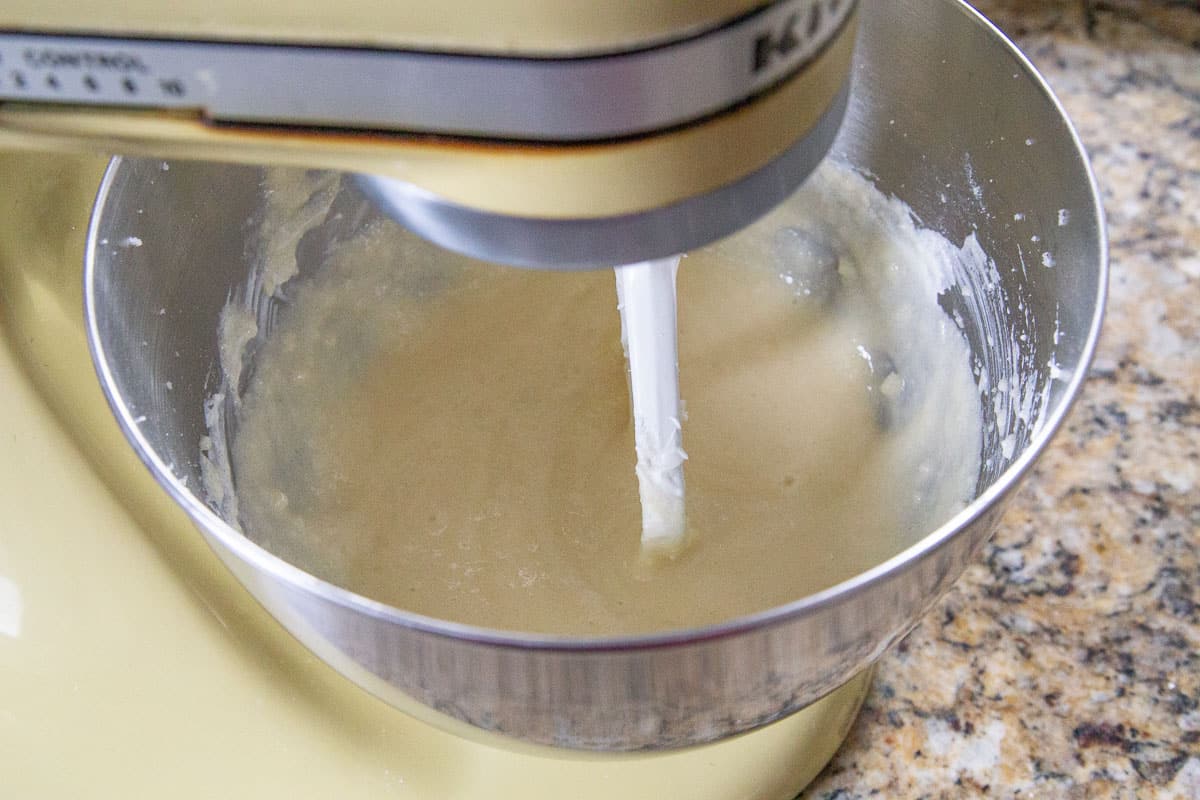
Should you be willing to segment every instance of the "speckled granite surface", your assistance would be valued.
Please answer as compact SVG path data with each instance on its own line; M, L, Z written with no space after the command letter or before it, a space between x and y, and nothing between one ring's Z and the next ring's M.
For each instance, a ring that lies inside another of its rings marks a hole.
M804 796L807 800L988 797L1085 798L1200 798L1200 2L997 0L975 4L1016 39L1058 92L1093 158L1109 219L1112 268L1109 308L1101 347L1080 401L1028 484L1013 503L985 557L880 666L872 694L844 749Z

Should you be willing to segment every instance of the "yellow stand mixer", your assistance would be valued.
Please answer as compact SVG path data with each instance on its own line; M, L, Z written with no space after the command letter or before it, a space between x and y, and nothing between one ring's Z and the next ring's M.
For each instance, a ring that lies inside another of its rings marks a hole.
M249 3L216 2L181 9L157 3L101 2L78 8L22 0L0 9L0 147L318 166L362 173L364 187L393 217L440 244L494 260L552 268L605 266L686 251L739 229L786 197L825 156L845 111L856 3L822 0L505 4L484 2L309 5L260 11ZM433 797L544 791L581 796L685 791L690 797L788 796L810 779L840 743L866 686L862 678L786 722L740 740L651 759L577 762L500 752L425 728L359 692L295 645L200 551L180 512L151 484L121 442L83 365L86 355L76 317L81 231L68 223L83 220L100 173L97 160L8 152L5 156L4 306L13 351L5 351L7 419L41 432L7 463L35 465L29 485L5 484L28 528L70 529L87 521L99 535L76 551L96 560L105 593L126 624L92 618L88 624L117 636L147 624L146 603L173 629L169 637L139 641L126 652L131 664L155 663L182 679L180 713L219 736L245 739L238 755L187 779L199 796L225 791L260 770L286 794L398 790ZM25 797L79 792L86 786L136 795L154 786L178 794L151 765L139 771L121 755L131 746L185 776L198 764L130 724L138 716L161 717L130 702L131 693L161 694L144 675L92 650L72 620L59 632L17 631L44 652L17 651L16 665L43 669L46 650L86 662L104 682L91 688L78 714L36 691L2 701L11 717L40 712L60 732L28 738L23 767L5 769ZM75 523L45 513L56 489L31 479L61 452L79 507ZM47 577L21 581L27 616L73 588ZM97 472L78 467L33 387L40 391ZM166 572L198 592L227 630L213 631L210 618L160 576ZM320 773L295 786L279 749L291 749ZM221 717L266 702L260 722L238 728ZM135 523L150 532L171 566L126 533ZM132 520L99 491L96 472L121 493ZM53 778L51 735L74 761ZM93 734L117 739L112 758L83 744ZM282 689L314 696L310 703L270 699ZM60 224L41 232L47 212Z
M1076 227L1046 236L1072 237L1084 263L1102 263L1102 236L1088 169L1068 126L1028 63L974 12L954 0L863 5L866 90L856 107L847 92L859 8L849 0L503 4L486 2L303 4L282 12L224 0L177 10L146 2L49 3L17 0L0 9L0 146L320 167L358 173L375 202L407 226L442 245L498 261L550 268L609 266L686 251L741 228L788 195L829 150L849 106L850 161L879 174L885 191L904 190L917 145L934 166L951 162L974 145L979 171L1027 202L1075 209ZM1100 305L1056 308L1068 269L1039 280L1036 325L1052 325L1060 369L1074 377L1055 389L1044 420L967 511L900 557L760 627L757 651L795 667L790 706L774 708L779 721L731 719L682 742L696 747L641 756L499 749L425 725L364 693L290 638L203 546L184 513L147 475L113 422L92 372L80 317L83 226L104 166L99 160L5 152L0 243L0 381L0 437L8 449L0 483L0 667L15 678L0 682L0 770L15 796L143 795L365 796L790 797L813 778L843 739L866 691L867 668L961 572L998 520L998 504L1061 422L1094 345ZM929 103L965 104L983 84L1007 87L988 102L998 119L1019 119L1055 150L1057 168L1039 173L988 160L982 146L996 131L958 125L963 141L948 146ZM720 664L728 692L753 683L762 658ZM890 120L921 134L906 144L870 137ZM629 730L629 749L656 749L652 732ZM684 644L715 655L725 645L714 635ZM447 717L437 724L474 738L474 727ZM1030 347L1049 346L1050 333L1030 329ZM964 231L972 220L950 214L945 227ZM1103 269L1071 289L1102 287ZM998 204L993 219L1010 219L1014 210ZM938 82L923 70L941 61ZM545 728L528 739L553 743Z

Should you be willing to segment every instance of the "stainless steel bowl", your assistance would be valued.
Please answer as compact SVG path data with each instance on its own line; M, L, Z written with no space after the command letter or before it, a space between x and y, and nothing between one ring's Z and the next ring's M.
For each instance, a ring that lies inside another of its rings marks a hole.
M343 673L386 700L453 730L487 730L521 742L597 751L648 751L713 741L764 725L807 706L868 666L909 629L970 563L997 524L1004 501L1049 441L1079 389L1098 335L1107 275L1103 217L1085 154L1056 100L1020 52L978 14L956 0L866 3L849 112L834 151L872 175L879 188L907 201L924 223L957 242L973 233L999 267L1000 284L965 287L942 298L947 310L962 312L974 358L994 377L1015 376L1044 401L1027 420L1014 405L981 396L987 425L978 497L968 508L887 562L818 594L754 615L707 628L627 638L578 639L518 635L422 618L363 598L316 578L255 545L212 511L202 491L198 442L206 433L203 402L218 380L217 318L228 297L246 282L249 227L260 202L260 171L225 165L114 160L100 189L89 238L86 283L89 334L101 380L128 438L165 489L185 508L217 553L253 594L299 639ZM1004 336L987 336L980 318L990 314Z

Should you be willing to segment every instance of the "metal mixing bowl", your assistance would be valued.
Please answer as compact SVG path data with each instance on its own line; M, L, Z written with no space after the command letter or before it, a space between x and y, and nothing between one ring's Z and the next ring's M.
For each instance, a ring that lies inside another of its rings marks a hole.
M1033 68L1005 38L964 3L948 0L865 3L850 109L834 151L870 175L880 189L907 201L923 222L958 243L973 233L998 266L999 282L960 287L941 298L948 313L960 313L974 357L993 379L981 398L986 430L978 497L968 508L895 557L827 590L771 610L707 628L627 638L574 639L483 630L415 616L325 583L255 545L211 509L201 489L199 442L206 433L203 405L218 372L217 319L228 297L244 284L262 175L256 169L210 164L114 160L99 192L88 245L86 288L89 334L101 380L127 436L162 485L185 508L217 553L253 594L306 645L369 691L445 727L496 732L525 742L589 750L630 751L673 748L717 740L779 719L825 695L880 657L956 579L991 534L1007 498L1049 441L1079 389L1098 336L1107 272L1102 213L1085 155L1060 107ZM1007 377L1016 379L1039 399L1029 414L994 393ZM998 327L989 335L981 318L991 314Z

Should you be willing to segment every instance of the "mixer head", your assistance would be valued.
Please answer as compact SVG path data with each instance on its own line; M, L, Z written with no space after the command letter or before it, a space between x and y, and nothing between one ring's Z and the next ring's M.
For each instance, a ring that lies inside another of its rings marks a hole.
M439 3L306 3L262 10L235 0L208 0L185 7L101 0L62 18L49 3L15 0L0 12L0 146L105 150L127 154L310 166L361 173L361 188L396 220L445 247L493 261L556 269L612 266L691 250L744 227L790 194L828 152L844 113L855 24L855 0L661 0L616 5L568 0L533 4L455 0Z

